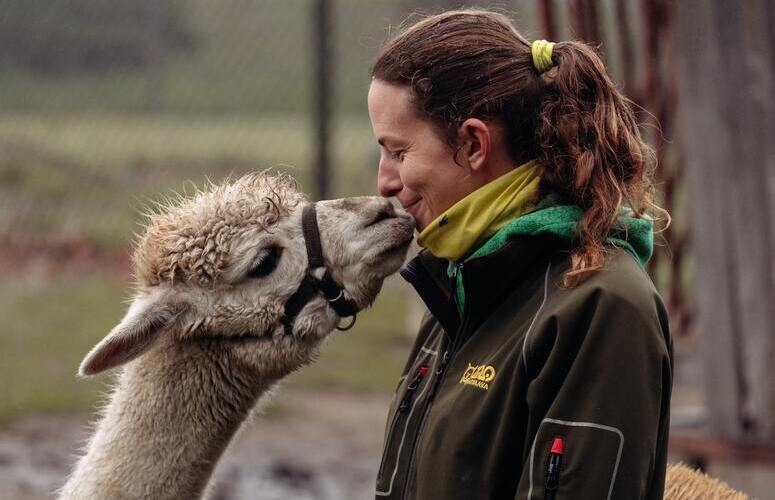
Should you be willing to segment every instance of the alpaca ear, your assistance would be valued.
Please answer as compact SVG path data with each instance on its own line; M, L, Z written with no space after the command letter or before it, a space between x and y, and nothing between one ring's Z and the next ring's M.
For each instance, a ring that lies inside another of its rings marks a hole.
M122 321L108 333L109 334L89 352L81 364L79 370L79 376L86 376L93 375L128 362L148 350L163 330L172 325L177 319L188 307L185 303L166 301L162 294L140 297L134 300Z

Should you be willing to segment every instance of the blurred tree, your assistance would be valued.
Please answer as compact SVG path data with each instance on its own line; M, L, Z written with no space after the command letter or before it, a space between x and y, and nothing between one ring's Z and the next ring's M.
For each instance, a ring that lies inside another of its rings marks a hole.
M155 0L70 0L53 2L45 0L0 0L0 64L42 73L99 72L122 67L143 67L155 65L174 52L195 50L197 39L187 24L183 5L180 0L159 1Z

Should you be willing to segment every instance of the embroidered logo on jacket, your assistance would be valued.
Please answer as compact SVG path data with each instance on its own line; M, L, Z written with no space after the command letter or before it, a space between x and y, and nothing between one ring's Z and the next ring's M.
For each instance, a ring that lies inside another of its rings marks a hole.
M459 383L473 386L485 390L489 390L489 383L494 380L496 374L495 367L488 365L478 365L478 366L468 363L468 367L464 372Z

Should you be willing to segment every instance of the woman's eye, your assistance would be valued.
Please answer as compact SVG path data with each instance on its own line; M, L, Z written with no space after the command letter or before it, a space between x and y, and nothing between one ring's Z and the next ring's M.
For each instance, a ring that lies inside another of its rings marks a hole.
M404 157L404 151L402 150L400 151L392 152L391 155L391 157L395 160L399 161L403 161Z
M260 252L253 267L249 272L247 276L251 278L260 278L268 275L275 270L279 262L282 251L281 247L273 246L264 249Z

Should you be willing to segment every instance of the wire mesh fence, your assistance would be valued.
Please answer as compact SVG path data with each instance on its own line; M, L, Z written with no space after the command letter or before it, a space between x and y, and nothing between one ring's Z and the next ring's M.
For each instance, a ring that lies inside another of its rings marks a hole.
M365 109L370 65L380 46L405 23L463 3L437 0L315 0L253 2L244 0L151 2L65 0L52 9L46 2L2 0L5 14L0 20L4 41L0 55L0 235L0 269L23 270L26 262L54 262L66 268L61 248L87 248L97 260L123 254L146 206L161 195L188 191L195 185L254 170L273 168L290 172L312 198L375 193L378 152ZM657 173L662 195L658 201L673 213L674 225L663 235L650 271L667 298L678 336L691 332L691 307L688 299L687 228L684 217L680 137L675 126L677 96L669 52L673 44L668 1L521 1L487 2L482 6L508 14L526 38L581 39L596 45L605 58L610 72L639 107L645 135L657 151L660 166Z
M290 2L251 2L229 0L216 4L199 0L178 1L161 10L148 1L128 9L123 3L70 0L59 3L55 13L67 22L54 23L45 4L5 1L13 15L3 17L3 31L15 27L27 36L9 39L2 55L0 138L0 186L7 208L0 217L3 238L22 226L27 233L49 237L65 230L105 244L121 243L130 232L138 198L181 187L187 178L201 184L203 178L272 167L290 170L311 195L319 191L312 174L319 164L316 115L319 105L319 2L330 12L328 60L322 61L331 81L324 115L330 129L330 196L374 192L376 150L365 109L369 65L377 49L409 12L419 6L427 13L438 9L440 4L384 1ZM95 27L82 33L83 24Z
M52 8L45 2L2 0L5 15L0 20L4 41L0 55L0 238L3 269L19 269L18 261L75 240L98 255L126 247L148 202L172 191L186 192L194 184L270 167L291 172L310 196L341 196L375 192L377 149L372 137L365 104L371 62L380 46L401 24L461 3L448 1L316 0L250 2L244 0L151 2L67 0ZM666 296L678 335L691 332L691 309L687 295L687 228L684 217L680 137L676 126L675 71L667 54L673 46L669 2L585 1L562 2L521 0L514 2L487 2L482 6L506 13L529 40L544 36L556 39L579 38L596 45L605 57L610 72L639 107L647 138L658 151L661 203L674 214L674 225L664 235L650 270Z

